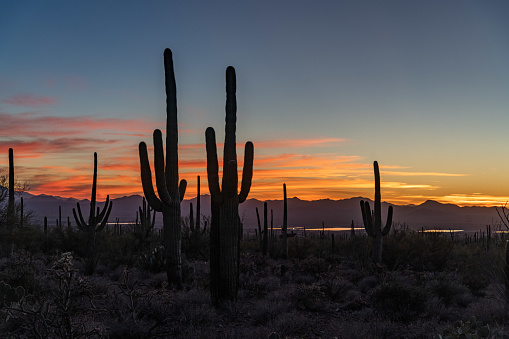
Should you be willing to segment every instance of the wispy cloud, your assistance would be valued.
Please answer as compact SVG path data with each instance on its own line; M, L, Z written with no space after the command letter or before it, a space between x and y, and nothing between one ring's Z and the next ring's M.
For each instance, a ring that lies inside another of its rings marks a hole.
M118 131L125 134L146 135L152 135L155 123L142 119L104 119L88 116L66 117L48 116L30 112L26 113L12 114L0 113L0 120L3 122L0 126L0 134L1 138L12 137L60 137L64 135L89 134L92 132L103 131L103 133L114 133L111 131Z
M14 95L6 99L0 100L1 102L16 106L30 107L34 108L39 107L46 105L53 105L58 101L54 98L45 96L36 96L28 94L20 94L18 95Z
M263 148L295 148L314 147L318 147L331 146L339 143L343 143L348 141L348 139L336 138L319 138L315 139L286 139L276 140L256 141L256 147Z

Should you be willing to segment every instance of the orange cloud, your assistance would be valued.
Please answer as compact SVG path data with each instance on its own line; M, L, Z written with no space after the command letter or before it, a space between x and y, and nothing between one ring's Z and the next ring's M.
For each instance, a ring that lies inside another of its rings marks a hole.
M256 141L255 146L257 148L295 148L312 147L316 147L331 146L338 143L343 143L349 140L348 139L336 138L320 138L316 139L288 139L274 140L260 141Z

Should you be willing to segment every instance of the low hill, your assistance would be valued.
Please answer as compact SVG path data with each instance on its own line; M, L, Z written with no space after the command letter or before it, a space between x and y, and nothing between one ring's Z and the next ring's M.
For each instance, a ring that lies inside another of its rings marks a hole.
M499 224L500 220L494 207L461 207L451 204L444 204L430 200L420 205L392 205L394 209L394 221L407 224L411 229L432 228L479 230L489 224ZM288 217L289 227L305 227L310 228L321 227L322 222L328 227L349 227L352 219L357 227L362 227L362 219L359 205L361 200L372 200L360 197L338 200L325 199L312 201L306 201L295 197L288 199ZM60 205L62 210L62 219L66 225L68 216L72 224L75 224L72 211L76 206L76 202L80 202L84 215L88 215L89 201L45 195L32 195L28 193L23 193L25 208L33 212L34 221L42 223L44 216L48 217L49 225L55 225ZM131 222L135 220L138 207L142 202L142 196L134 195L113 199L113 207L109 221L113 223L117 218L122 222ZM239 213L247 231L256 228L257 222L255 208L259 209L261 218L263 215L263 202L255 199L249 199L240 205ZM275 228L282 224L283 200L269 200L268 202L270 226L270 210L273 210ZM210 195L201 195L201 216L210 216ZM196 210L196 198L182 201L182 217L189 217L190 202ZM389 203L382 203L382 217L385 218ZM157 219L158 224L162 223L160 214ZM102 207L104 202L97 204Z

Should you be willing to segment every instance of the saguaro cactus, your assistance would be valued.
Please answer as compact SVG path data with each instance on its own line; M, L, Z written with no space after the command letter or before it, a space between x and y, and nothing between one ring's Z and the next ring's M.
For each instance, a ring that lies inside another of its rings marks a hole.
M365 229L368 235L373 238L372 259L374 263L380 263L382 256L383 237L387 235L391 229L392 223L393 207L389 206L386 225L382 228L381 213L381 204L380 181L379 167L377 161L374 161L375 191L374 212L371 211L368 201L361 200L360 205Z
M7 214L8 218L7 219L9 223L10 223L14 222L15 212L15 187L14 170L13 149L9 147L9 188L8 201Z
M74 218L78 226L78 228L87 234L87 255L85 267L85 275L89 275L93 274L95 268L96 246L96 234L104 229L110 214L112 206L112 202L109 201L109 195L108 195L103 209L101 212L99 207L96 208L97 169L97 153L94 153L94 169L91 199L89 217L87 223L83 217L79 201L77 204L77 209L78 213L76 213L76 209L73 208L73 212Z
M139 149L141 176L144 194L148 203L155 211L162 212L163 218L163 224L164 244L166 259L167 278L170 285L175 285L178 289L182 289L181 226L181 209L180 204L184 196L187 184L186 180L181 180L179 186L178 161L178 137L176 91L175 77L173 67L172 53L170 49L164 49L164 59L167 112L166 141L166 164L165 162L161 130L157 129L153 132L154 152L154 168L156 179L156 185L159 197L157 197L153 188L151 170L148 158L147 147L144 142L140 142Z
M142 206L138 206L138 213L140 221L138 225L137 221L134 231L134 235L138 241L138 249L143 250L148 239L152 233L155 225L156 212L151 213L152 210L150 206L148 206L146 201L144 197L142 201Z
M239 245L241 234L241 224L238 212L238 205L246 200L251 186L253 167L254 147L252 142L246 141L244 155L244 166L240 193L238 193L238 182L236 144L236 82L235 69L229 65L226 71L226 121L223 160L223 176L221 189L219 183L219 171L215 133L212 127L206 129L207 170L209 190L211 195L211 210L212 214L210 236L211 257L210 261L211 281L211 295L214 303L224 300L232 300L236 299L238 289L239 263L240 258Z
M200 192L200 176L197 176L197 192L196 211L196 223L195 230L199 233L201 225L201 211Z
M267 255L268 249L268 221L267 219L268 215L267 206L267 202L264 202L264 225L262 241L262 253L265 257Z
M283 195L284 193L283 202L283 223L281 229L281 235L280 235L282 246L281 255L284 259L288 257L288 238L296 235L296 233L292 233L290 234L287 232L288 226L287 200L287 196L286 185L284 182L283 187Z
M505 250L505 256L504 271L505 279L504 284L505 282L506 301L506 305L509 304L509 241L506 241Z

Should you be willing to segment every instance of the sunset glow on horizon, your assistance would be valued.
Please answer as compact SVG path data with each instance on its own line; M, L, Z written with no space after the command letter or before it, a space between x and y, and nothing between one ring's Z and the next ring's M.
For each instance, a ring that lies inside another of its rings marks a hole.
M203 2L198 6L157 1L146 4L126 2L120 14L112 4L47 4L23 0L0 5L0 170L7 174L9 148L13 148L17 180L30 183L30 193L90 199L94 152L98 153L98 200L142 194L138 148L140 141L146 141L153 171L152 136L154 129L165 129L165 99L162 55L165 47L173 50L176 79L179 127L179 177L188 181L185 200L196 197L196 176L201 176L201 194L208 194L204 129L212 125L216 132L218 156L222 156L224 135L225 69L229 64L237 68L237 155L240 180L246 140L253 141L255 153L253 181L249 197L261 200L282 199L282 184L287 183L288 196L308 200L374 197L373 160L380 162L383 201L398 204L419 204L429 200L466 206L502 206L509 200L509 160L504 153L509 122L509 22L509 3L450 2L430 1L425 3L337 2L294 2L243 4L227 1L215 4Z

